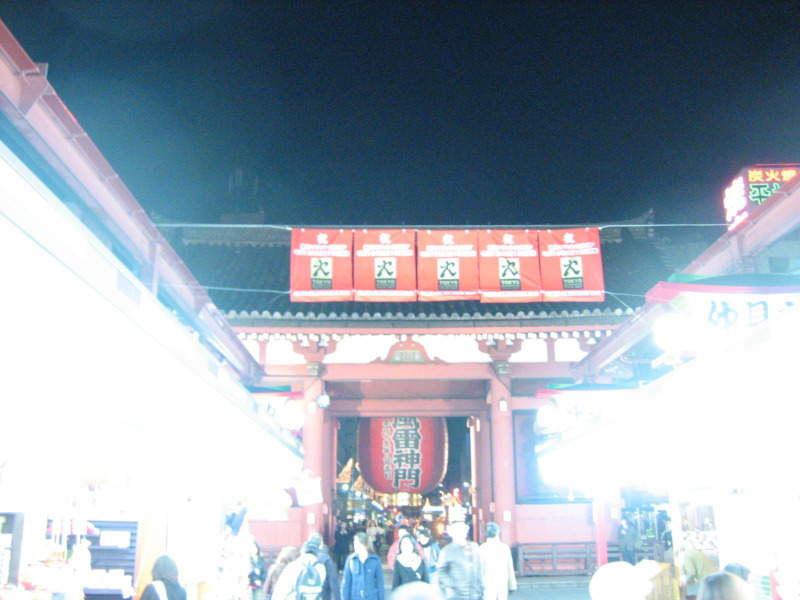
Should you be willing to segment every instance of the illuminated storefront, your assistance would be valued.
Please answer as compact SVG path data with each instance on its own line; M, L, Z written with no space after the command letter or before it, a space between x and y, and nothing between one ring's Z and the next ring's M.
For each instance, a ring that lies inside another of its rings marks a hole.
M214 593L228 597L251 597L245 583L241 594L219 576L231 534L225 516L244 501L256 512L270 507L272 488L280 489L301 470L302 454L299 444L287 442L274 419L261 413L245 385L259 369L207 297L150 222L24 51L0 22L0 254L0 277L3 282L2 340L3 376L0 386L0 526L0 584L23 584L13 590L14 598L82 597L96 590L127 598L148 583L153 560L166 551L176 559L191 599ZM252 472L264 468L263 455L273 457L263 480L254 482Z

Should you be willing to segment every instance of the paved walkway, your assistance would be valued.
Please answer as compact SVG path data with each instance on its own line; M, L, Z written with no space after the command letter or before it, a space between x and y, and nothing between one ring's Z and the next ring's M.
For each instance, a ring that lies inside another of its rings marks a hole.
M590 600L590 596L588 591L589 577L574 576L570 577L530 577L518 578L518 591L513 594L512 600Z
M588 588L590 578L585 576L570 576L554 577L526 577L518 578L518 590L511 596L509 600L590 600ZM388 568L384 567L384 575L386 586L386 599L390 598L392 575Z

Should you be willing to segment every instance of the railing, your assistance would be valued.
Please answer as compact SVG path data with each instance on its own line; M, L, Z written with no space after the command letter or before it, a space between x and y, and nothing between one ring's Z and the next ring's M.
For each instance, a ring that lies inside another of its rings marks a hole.
M521 544L517 546L516 567L517 574L521 576L544 576L589 575L593 573L597 567L596 554L596 547L594 542L580 542L576 543L557 543ZM636 561L645 559L661 561L663 552L661 544L654 540L644 540L643 548L636 553ZM621 560L621 554L617 544L608 544L608 558L610 562Z

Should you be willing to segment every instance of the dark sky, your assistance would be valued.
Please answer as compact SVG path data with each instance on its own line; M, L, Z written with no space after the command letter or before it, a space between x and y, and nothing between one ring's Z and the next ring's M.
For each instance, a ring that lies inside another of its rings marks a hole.
M147 211L173 221L215 222L223 210L264 208L267 222L297 224L556 224L600 222L634 217L653 207L659 222L720 222L722 187L746 163L800 161L800 10L796 2L713 3L587 2L337 2L229 3L204 0L113 2L21 0L0 3L0 16L35 61L50 63L49 80ZM258 197L235 202L228 197L228 178L237 166L259 181Z

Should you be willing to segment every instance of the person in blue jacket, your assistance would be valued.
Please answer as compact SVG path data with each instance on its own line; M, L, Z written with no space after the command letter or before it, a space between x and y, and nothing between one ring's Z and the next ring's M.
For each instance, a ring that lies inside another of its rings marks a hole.
M347 559L344 568L341 590L341 600L384 600L384 581L382 564L378 555L374 553L369 538L365 532L357 532L353 540L354 551Z

